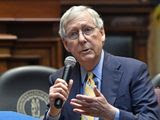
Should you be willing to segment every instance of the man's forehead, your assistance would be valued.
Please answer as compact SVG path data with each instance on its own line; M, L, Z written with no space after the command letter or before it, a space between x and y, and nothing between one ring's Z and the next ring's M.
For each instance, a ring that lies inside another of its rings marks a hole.
M92 16L88 14L84 14L82 15L78 15L73 19L72 19L66 23L65 29L66 28L70 28L74 27L83 26L89 25L90 26L94 26L94 22Z

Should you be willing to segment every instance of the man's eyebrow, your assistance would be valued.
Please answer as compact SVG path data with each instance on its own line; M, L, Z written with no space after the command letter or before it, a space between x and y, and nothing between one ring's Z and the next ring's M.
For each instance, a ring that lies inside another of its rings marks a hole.
M77 31L79 29L75 28L71 29L73 28L70 29L66 31L68 32Z

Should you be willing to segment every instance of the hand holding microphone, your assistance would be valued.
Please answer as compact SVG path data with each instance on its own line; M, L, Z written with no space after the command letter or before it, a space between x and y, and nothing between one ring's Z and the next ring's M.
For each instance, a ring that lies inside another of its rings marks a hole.
M62 79L66 81L68 85L68 83L72 72L72 68L75 66L76 62L75 58L71 56L69 56L65 59L64 63L65 65L63 74ZM63 104L63 100L59 98L58 97L55 101L54 106L59 109L61 108Z

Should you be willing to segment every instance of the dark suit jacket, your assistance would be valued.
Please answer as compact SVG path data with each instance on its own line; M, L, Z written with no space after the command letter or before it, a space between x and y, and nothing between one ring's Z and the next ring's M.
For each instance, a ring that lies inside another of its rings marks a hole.
M160 109L158 106L153 88L151 82L150 82L147 69L146 64L134 59L115 56L112 55L105 52L104 57L103 69L102 78L101 91L109 103L118 108L119 108L120 112L120 120L160 120ZM81 81L79 65L78 63L74 68L71 77L74 81L69 97L64 106L62 110L60 120L80 120L80 116L79 114L72 111L73 107L69 104L70 100L76 96L76 94L80 93L80 89ZM54 84L54 82L58 77L61 78L63 72L63 68L62 68L54 74L50 76L50 85Z

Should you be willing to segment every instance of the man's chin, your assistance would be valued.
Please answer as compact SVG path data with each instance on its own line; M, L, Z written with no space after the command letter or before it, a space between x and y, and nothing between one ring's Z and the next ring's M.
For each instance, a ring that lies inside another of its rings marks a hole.
M95 58L93 55L86 55L84 56L83 56L81 60L84 62L91 62L96 59Z

